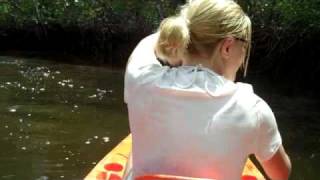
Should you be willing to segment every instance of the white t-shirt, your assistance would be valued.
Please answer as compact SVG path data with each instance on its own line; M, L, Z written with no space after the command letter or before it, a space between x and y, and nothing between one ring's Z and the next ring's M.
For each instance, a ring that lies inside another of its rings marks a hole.
M132 171L133 177L149 174L165 174L224 180L239 180L248 155L255 154L259 160L266 161L272 157L281 144L281 137L277 127L274 115L269 106L253 92L251 85L242 83L234 83L206 68L199 66L184 66L173 68L163 66L157 61L153 49L158 34L153 34L142 40L138 45L130 57L125 76L125 100L128 106L130 127L133 140L133 148L132 152L133 162L133 167Z

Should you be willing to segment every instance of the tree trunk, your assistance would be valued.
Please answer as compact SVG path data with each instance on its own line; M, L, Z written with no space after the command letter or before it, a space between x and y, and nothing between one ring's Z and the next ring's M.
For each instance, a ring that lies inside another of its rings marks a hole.
M164 11L163 5L161 0L157 0L156 2L156 6L158 14L160 20L164 19L165 16Z

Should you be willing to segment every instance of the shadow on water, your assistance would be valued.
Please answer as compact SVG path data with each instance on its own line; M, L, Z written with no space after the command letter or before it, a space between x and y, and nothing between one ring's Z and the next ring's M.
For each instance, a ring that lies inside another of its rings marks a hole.
M254 81L255 89L256 93L264 99L271 107L275 115L281 135L282 135L283 143L291 159L292 165L293 166L290 180L312 180L319 179L319 173L320 169L319 165L320 157L320 102L318 98L313 98L305 94L300 94L299 96L287 95L277 90L271 82L264 82Z
M97 162L128 133L127 113L123 100L123 72L110 70L106 68L74 65L61 64L49 61L7 57L0 57L0 142L2 146L0 153L0 179L7 180L53 180L58 179L75 180L82 179ZM318 100L304 97L290 97L270 90L271 85L257 82L253 82L257 94L264 98L269 104L275 113L282 136L284 145L287 149L293 164L292 180L314 180L318 178L320 155L320 104Z
M65 179L69 180L76 179L82 179L88 172L103 156L109 150L128 133L127 116L126 109L123 103L123 72L114 71L101 67L80 66L61 64L42 60L0 57L0 140L2 147L0 154L0 179L34 180Z

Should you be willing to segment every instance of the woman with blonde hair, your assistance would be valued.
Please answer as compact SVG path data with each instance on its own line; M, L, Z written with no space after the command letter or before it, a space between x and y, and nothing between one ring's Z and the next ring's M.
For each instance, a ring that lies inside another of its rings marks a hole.
M248 155L254 154L260 162L270 179L280 180L288 179L291 168L290 160L283 147L281 138L274 115L269 106L264 101L254 93L251 84L235 83L236 72L242 67L245 75L247 69L251 45L251 21L238 4L231 0L193 0L182 7L179 13L162 21L157 32L143 39L136 47L129 59L125 77L125 98L128 108L130 128L133 140L131 177L136 177L148 174L162 174L222 180L239 180Z

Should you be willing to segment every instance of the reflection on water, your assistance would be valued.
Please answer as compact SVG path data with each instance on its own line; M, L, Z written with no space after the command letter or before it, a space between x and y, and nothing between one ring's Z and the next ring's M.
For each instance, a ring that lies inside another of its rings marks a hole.
M123 73L110 71L106 68L60 64L44 61L18 59L6 57L0 57L0 141L1 145L0 158L0 179L42 180L61 179L82 179L104 154L109 150L122 138L128 133L127 116L123 102Z
M0 180L54 180L58 179L75 180L82 179L99 160L128 133L127 114L123 102L123 73L111 71L105 68L98 67L80 66L61 64L45 61L19 59L7 57L0 57L0 142L1 146L0 157ZM256 81L255 86L256 92L268 102L275 113L283 139L284 144L287 149L293 163L293 169L292 180L312 180L319 179L320 143L320 103L315 99L309 99L301 97L288 97L274 93L264 84L260 85Z

